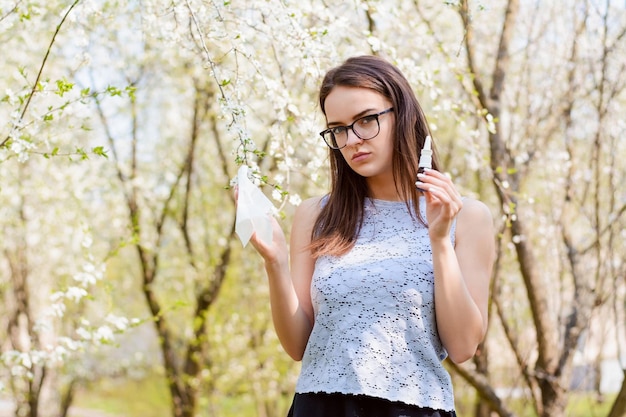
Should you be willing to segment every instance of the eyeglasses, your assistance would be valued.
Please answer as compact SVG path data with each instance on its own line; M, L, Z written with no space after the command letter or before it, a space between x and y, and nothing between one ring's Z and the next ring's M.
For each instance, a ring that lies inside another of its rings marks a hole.
M340 126L332 127L321 132L320 133L327 145L332 149L340 149L346 146L348 141L348 131L352 130L357 137L363 140L367 140L372 139L378 135L380 131L379 116L380 116L393 111L393 107L378 113L364 116L354 121L351 125L345 126Z

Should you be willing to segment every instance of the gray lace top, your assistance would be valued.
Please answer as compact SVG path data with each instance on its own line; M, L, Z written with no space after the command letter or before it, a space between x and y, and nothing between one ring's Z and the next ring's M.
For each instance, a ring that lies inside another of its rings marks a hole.
M296 388L297 393L323 392L328 393L362 394L418 406L449 411L454 410L454 399L450 377L441 362L448 356L437 333L434 306L434 279L430 243L427 230L418 220L411 217L405 203L367 199L365 206L363 226L353 249L342 257L321 256L316 263L311 285L311 295L314 309L315 323L304 354L300 376ZM422 200L421 208L423 219L425 204ZM454 244L454 226L450 236Z

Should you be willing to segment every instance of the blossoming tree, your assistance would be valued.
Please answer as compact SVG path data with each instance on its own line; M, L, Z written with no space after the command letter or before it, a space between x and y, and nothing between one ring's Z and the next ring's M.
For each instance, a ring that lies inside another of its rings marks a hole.
M222 415L220 399L227 395L246 399L260 416L282 415L298 369L280 351L267 310L267 289L257 257L238 243L234 234L235 204L228 186L241 163L251 166L256 181L279 209L286 225L300 199L326 191L326 149L316 133L324 126L316 101L318 83L325 70L353 54L378 53L395 62L408 76L425 107L446 166L463 193L475 195L490 204L501 230L489 335L474 362L453 368L459 393L479 393L474 415L515 415L501 388L520 389L539 416L564 415L576 364L594 364L604 355L619 356L625 331L605 324L624 321L624 165L624 123L619 116L624 103L623 55L626 29L616 2L581 1L526 4L522 2L367 0L329 4L321 1L207 2L195 0L15 1L0 5L0 38L8 51L0 80L0 234L1 386L13 397L18 415L42 416L68 408L82 381L108 374L125 375L123 366L110 369L111 357L142 355L144 363L157 362L170 397L172 416Z

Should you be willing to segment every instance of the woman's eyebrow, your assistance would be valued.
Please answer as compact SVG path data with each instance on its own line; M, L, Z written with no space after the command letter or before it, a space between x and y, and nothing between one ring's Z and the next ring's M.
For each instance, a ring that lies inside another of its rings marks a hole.
M376 110L373 108L369 108L360 112L353 116L352 121L354 121L366 115L366 114ZM335 126L339 126L344 125L343 123L339 122L328 122L327 125L328 127Z

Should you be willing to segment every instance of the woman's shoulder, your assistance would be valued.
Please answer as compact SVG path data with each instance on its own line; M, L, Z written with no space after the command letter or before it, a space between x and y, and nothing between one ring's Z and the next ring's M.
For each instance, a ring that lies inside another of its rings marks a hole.
M328 199L328 195L319 195L321 196L316 196L303 200L301 204L299 205L312 206L319 206L321 207L322 202Z
M481 231L491 233L493 228L493 216L488 206L481 201L470 197L464 197L462 201L463 205L457 217L457 237L465 233L463 232L474 233Z
M323 197L313 197L302 201L295 210L291 231L292 235L301 247L304 247L310 244L312 231L322 206Z
M479 200L471 197L463 197L462 200L463 205L461 211L459 214L460 216L463 212L466 216L483 216L488 214L491 218L491 212L489 208L486 204Z
M303 200L296 209L295 216L296 220L303 221L308 223L312 223L317 218L325 200L325 196L316 196Z

